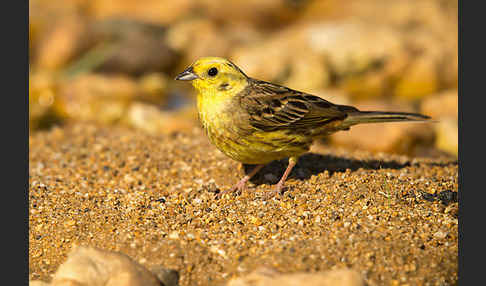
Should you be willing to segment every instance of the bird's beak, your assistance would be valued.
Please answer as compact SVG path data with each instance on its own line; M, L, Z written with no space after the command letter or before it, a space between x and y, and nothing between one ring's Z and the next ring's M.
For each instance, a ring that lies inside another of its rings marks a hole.
M175 79L176 80L189 81L199 78L197 75L198 74L195 74L192 66L190 66L178 75L177 76Z

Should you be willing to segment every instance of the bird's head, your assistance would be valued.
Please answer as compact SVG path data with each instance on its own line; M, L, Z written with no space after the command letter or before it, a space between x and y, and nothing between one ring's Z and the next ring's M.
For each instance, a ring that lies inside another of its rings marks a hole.
M192 81L192 85L204 96L211 96L217 94L221 95L226 94L235 94L244 88L248 83L248 78L243 71L230 61L226 59L217 57L204 57L198 59L191 65L178 75L175 79L178 80Z

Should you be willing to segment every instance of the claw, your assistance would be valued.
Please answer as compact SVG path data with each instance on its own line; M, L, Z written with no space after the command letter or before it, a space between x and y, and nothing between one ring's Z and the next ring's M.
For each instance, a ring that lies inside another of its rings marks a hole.
M258 165L247 175L241 179L238 183L231 188L217 194L216 194L215 198L218 199L219 199L225 194L234 193L232 192L238 191L241 193L246 187L246 185L247 181L251 179L264 165Z
M271 191L267 192L263 195L263 199L266 200L268 200L274 197L279 194L281 194L282 188L283 190L283 185L281 185L277 184Z
M245 189L246 189L246 182L249 180L245 180L246 176L231 188L216 194L216 199L220 199L223 195L233 193L237 191L240 193Z

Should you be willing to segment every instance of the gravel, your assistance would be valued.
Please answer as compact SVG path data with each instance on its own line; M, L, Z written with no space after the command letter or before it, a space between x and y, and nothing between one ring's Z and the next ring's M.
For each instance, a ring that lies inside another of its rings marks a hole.
M230 187L240 179L249 168L229 159L212 146L199 128L194 128L191 132L172 135L155 136L130 129L75 123L32 134L29 139L29 279L47 281L65 259L73 244L93 246L108 250L121 251L146 266L160 265L179 272L181 285L219 285L236 276L244 276L260 266L275 268L282 273L323 271L343 267L359 270L369 285L451 285L457 283L458 275L458 164L456 159L446 157L434 158L414 158L333 148L316 144L311 153L302 157L290 177L283 195L266 201L261 196L271 188L270 183L281 176L286 166L286 160L274 162L262 169L242 194L226 196L219 200L214 199L216 193Z

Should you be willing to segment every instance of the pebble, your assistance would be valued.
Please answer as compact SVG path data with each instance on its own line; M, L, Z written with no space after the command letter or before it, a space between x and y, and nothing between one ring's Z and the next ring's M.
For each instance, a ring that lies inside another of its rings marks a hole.
M69 254L66 261L59 266L52 279L51 285L111 285L130 286L132 285L159 286L161 282L156 275L124 254L116 252L108 251L92 247L75 246ZM50 284L38 281L32 281L28 285L48 285Z
M366 284L362 276L356 271L348 269L339 269L322 272L312 273L303 273L281 274L272 269L260 268L246 276L240 278L232 279L228 282L227 286L306 286L363 286Z
M447 235L447 233L446 232L438 231L435 234L434 232L434 237L440 239L444 239Z

